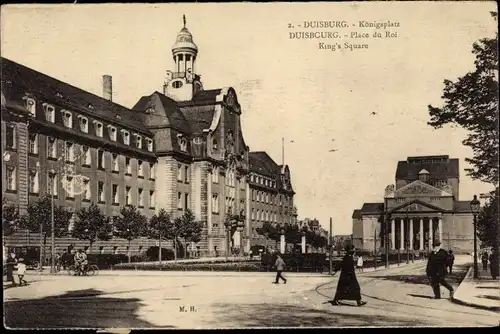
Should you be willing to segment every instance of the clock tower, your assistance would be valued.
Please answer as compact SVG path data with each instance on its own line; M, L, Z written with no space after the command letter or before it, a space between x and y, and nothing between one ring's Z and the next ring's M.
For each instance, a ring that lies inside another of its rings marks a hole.
M166 79L163 88L164 95L169 97L178 102L191 100L198 91L203 90L202 84L200 80L200 76L196 74L195 64L198 52L198 46L194 43L192 34L190 32L186 27L186 18L184 14L183 19L184 25L177 36L176 41L172 48L172 52L174 64L174 71L168 70L166 74Z

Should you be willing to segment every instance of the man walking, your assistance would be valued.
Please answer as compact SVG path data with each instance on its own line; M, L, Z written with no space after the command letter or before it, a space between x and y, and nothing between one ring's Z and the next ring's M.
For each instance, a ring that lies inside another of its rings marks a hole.
M282 275L282 273L285 269L285 263L283 259L281 258L280 254L277 254L277 258L275 264L276 270L277 268L277 273L275 282L272 283L277 284L279 284L279 279L281 278L284 282L285 285L287 281Z
M445 280L447 269L446 267L448 254L445 250L441 248L441 242L434 242L434 248L430 255L429 254L429 259L427 264L426 273L430 280L431 285L434 293L435 299L441 299L440 285L442 285L449 290L451 299L454 291L452 286L448 284Z

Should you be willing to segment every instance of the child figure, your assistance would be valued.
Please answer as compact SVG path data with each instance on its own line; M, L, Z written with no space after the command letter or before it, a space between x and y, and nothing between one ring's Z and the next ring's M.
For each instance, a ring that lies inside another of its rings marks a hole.
M27 285L27 281L23 279L26 271L26 266L24 263L23 257L18 260L17 269L17 273L19 280L19 285L22 286L24 282L24 285Z

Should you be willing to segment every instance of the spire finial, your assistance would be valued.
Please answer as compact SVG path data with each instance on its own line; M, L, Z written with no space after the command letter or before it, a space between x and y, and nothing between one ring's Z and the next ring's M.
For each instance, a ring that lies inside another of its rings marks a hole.
M183 15L183 19L184 29L186 25L186 17L187 16Z

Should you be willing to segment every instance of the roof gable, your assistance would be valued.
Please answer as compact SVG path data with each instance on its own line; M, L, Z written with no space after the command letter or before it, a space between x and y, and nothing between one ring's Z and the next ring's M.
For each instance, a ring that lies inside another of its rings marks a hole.
M417 199L414 200L406 203L405 203L390 210L391 213L397 213L416 212L441 212L444 210L443 209L428 203L426 203Z
M386 196L387 198L400 197L430 196L448 197L453 195L445 190L434 187L426 183L419 180L410 183L394 191L395 192Z
M280 172L279 167L274 161L266 152L262 151L256 152L249 152L249 167L250 171L255 173L273 177L277 176Z

